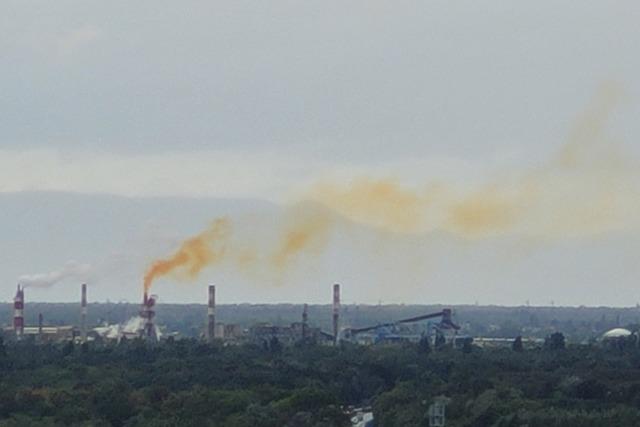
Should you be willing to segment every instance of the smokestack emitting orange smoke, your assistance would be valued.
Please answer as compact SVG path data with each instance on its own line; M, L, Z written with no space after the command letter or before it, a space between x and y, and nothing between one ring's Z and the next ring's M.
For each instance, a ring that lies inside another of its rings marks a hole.
M220 261L225 253L230 233L230 221L225 218L215 220L210 227L199 234L184 241L176 252L168 258L154 261L148 269L144 278L144 291L148 292L154 280L159 277L165 276L170 274L177 275L193 279L206 267Z
M638 173L627 163L623 168L617 161L624 158L607 141L604 134L606 121L620 98L620 91L612 86L605 86L597 95L593 104L579 119L570 134L568 143L548 165L509 178L495 180L472 190L445 183L424 185L420 190L404 187L393 180L365 178L352 181L349 185L326 183L316 184L301 199L310 203L297 203L287 208L283 216L284 226L276 230L277 238L260 249L254 244L230 240L230 220L219 220L202 233L185 241L171 257L153 262L145 277L145 291L155 278L170 274L194 279L203 268L220 262L227 256L245 273L258 264L284 274L298 255L311 251L320 252L329 241L330 234L336 225L347 226L352 222L373 227L386 232L415 234L437 230L444 230L465 238L489 237L509 233L528 238L559 238L588 236L616 229L636 227L640 196L637 184Z

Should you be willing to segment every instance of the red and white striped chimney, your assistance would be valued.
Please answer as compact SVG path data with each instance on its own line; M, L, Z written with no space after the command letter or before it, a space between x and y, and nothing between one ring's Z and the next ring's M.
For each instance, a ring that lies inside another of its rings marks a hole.
M19 283L17 289L16 295L14 299L14 313L13 324L15 335L18 340L23 337L24 329L24 290Z
M81 338L82 342L85 342L87 337L87 331L86 327L87 321L87 285L82 283L81 290Z
M142 334L143 338L153 340L157 339L154 323L153 319L155 315L154 305L155 305L155 296L149 296L145 290L143 297L143 303L141 309L140 315L143 319L143 327Z
M334 344L336 344L338 340L339 324L340 299L340 284L334 284L333 287L333 326Z
M215 285L210 285L208 288L208 300L207 323L207 338L208 342L212 342L215 337L215 307L216 303L215 300Z

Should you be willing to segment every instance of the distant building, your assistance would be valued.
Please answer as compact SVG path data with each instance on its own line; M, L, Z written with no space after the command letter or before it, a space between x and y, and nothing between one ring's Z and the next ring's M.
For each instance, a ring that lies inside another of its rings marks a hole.
M356 409L351 417L351 422L353 427L374 427L374 416L370 409Z
M606 341L607 340L615 340L624 339L630 337L632 334L632 332L626 329L622 328L615 328L608 331L602 335L602 340Z
M291 344L302 337L290 326L276 326L264 323L255 325L249 328L249 336L250 340L256 343L262 343L276 338L281 344Z
M623 347L629 345L638 345L638 336L630 331L626 329L622 328L615 328L610 330L603 334L600 341L604 346L619 347Z
M445 412L446 406L450 401L450 399L444 396L439 396L435 398L434 403L430 405L428 409L429 423L429 427L444 427L446 422L446 417Z
M78 333L77 329L72 326L44 326L41 328L37 326L24 326L22 329L21 339L26 340L32 340L43 343L46 342L60 342L73 340ZM3 329L4 337L13 337L16 335L13 327L7 327Z
M261 323L250 327L248 331L248 339L255 343L261 344L275 338L279 343L287 345L300 341L304 339L326 342L333 339L333 336L322 332L319 328L312 328L308 327L304 328L302 323L296 322L288 326L277 326L266 323Z
M93 328L88 334L88 340L95 340L118 341L123 338L128 339L134 339L143 337L145 333L146 329L149 325L143 317L139 316L134 316L125 323L123 324L105 324L105 325ZM160 340L163 335L159 327L154 323L149 326L153 329L153 336Z
M473 344L479 347L486 348L510 348L514 342L515 338L497 338L477 337L473 337ZM532 348L538 346L542 346L544 343L544 339L536 338L522 337L522 343L525 348Z
M236 324L226 324L224 328L224 337L226 337L234 339L238 339L242 337L243 336L245 332L243 328L240 325Z
M214 333L214 337L217 338L229 340L237 340L243 338L245 333L244 329L240 325L236 324L227 324L219 322L215 324Z
M225 336L225 324L220 322L216 322L214 328L214 337L217 338L224 338Z

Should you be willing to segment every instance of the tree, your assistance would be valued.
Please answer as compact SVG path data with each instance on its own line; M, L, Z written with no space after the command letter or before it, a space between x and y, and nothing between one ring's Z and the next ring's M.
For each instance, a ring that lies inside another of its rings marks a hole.
M418 344L418 348L420 353L425 354L427 354L431 352L431 346L429 338L426 336L422 336Z
M596 379L591 378L581 382L576 385L574 393L575 397L582 399L600 400L604 399L608 391L606 385L600 381Z
M466 354L471 353L473 349L472 343L471 339L464 339L462 348L462 352Z
M555 332L549 336L545 340L545 347L550 350L561 350L565 349L565 338L563 334L559 332Z
M62 355L66 357L74 353L74 345L73 341L69 341L63 346L62 351Z
M134 409L129 400L129 388L127 384L120 380L110 380L105 382L101 383L96 386L96 390L93 397L93 401L96 412L109 421L114 426L122 426L126 420L134 415Z
M280 353L282 350L282 346L279 340L276 336L273 336L270 340L269 344L269 348L272 353Z
M438 349L442 348L446 343L446 340L444 336L441 332L437 332L436 334L435 343L435 347Z

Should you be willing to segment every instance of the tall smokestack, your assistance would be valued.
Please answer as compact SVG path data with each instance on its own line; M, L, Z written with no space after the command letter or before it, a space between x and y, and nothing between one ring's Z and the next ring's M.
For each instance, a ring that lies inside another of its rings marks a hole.
M87 321L87 285L82 283L81 290L81 326L80 324L81 332L81 339L83 343L86 341L87 335L87 331L86 327Z
M17 340L22 339L24 331L24 290L19 283L17 289L16 295L14 299L14 314L13 323L14 331Z
M155 340L156 338L155 330L154 326L153 319L155 315L154 307L155 303L155 299L153 296L149 296L145 290L143 297L143 301L141 309L140 315L143 319L143 326L142 335L144 339Z
M38 340L41 344L43 341L43 314L41 313L39 313L38 318Z
M208 297L207 328L207 339L210 343L214 340L215 336L215 285L210 285L208 288Z
M339 323L340 299L340 284L334 284L333 289L333 325L334 345L337 344L338 339Z
M302 320L302 336L303 340L306 340L308 333L308 305L305 303L303 307Z

